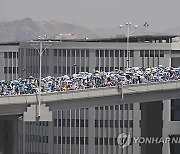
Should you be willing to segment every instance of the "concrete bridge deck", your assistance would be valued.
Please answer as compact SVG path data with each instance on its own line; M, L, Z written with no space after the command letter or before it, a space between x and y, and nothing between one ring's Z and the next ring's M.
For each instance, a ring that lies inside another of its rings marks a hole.
M142 84L130 85L122 86L124 87L119 89L116 87L110 87L81 90L62 92L43 93L42 96L43 103L50 107L50 111L69 109L87 107L91 107L109 105L113 105L123 103L137 103L142 102L162 100L162 97L165 101L167 99L180 98L180 80L176 81L171 81L167 82ZM4 96L0 97L0 115L13 114L22 114L30 104L37 104L37 95L17 95L15 96ZM123 100L122 97L122 92L123 94Z

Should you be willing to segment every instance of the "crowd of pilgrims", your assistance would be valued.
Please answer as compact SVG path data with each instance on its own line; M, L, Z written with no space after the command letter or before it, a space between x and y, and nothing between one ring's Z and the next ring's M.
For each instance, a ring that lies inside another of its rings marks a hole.
M162 66L146 68L141 68L137 67L127 68L125 71L117 70L110 72L97 71L97 70L92 73L84 72L79 72L78 74L68 75L63 75L59 77L52 77L50 76L41 78L41 83L40 88L42 93L43 92L66 91L82 89L94 88L103 87L118 86L121 84L125 85L132 84L148 83L159 82L163 82L175 80L179 80L180 78L180 68L166 68ZM0 95L3 96L10 95L33 94L38 93L39 87L39 78L35 78L31 76L29 78L23 79L20 78L15 80L10 81L6 81L4 80L0 81Z

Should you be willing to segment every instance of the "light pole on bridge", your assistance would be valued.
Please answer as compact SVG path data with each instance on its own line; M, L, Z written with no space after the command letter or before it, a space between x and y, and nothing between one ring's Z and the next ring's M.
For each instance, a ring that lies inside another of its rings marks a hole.
M129 40L130 36L138 26L136 24L132 30L131 22L127 23L129 22L126 23L127 29L127 36L126 34L127 40L127 54L126 67L129 68L130 66L130 55L129 44ZM120 29L121 28L124 26L120 25Z
M38 103L39 108L37 117L40 118L41 114L41 85L42 69L42 56L43 54L49 46L53 45L49 43L52 41L47 41L47 38L46 40L40 36L39 35L38 40L31 40L31 44L39 53L39 85L38 90L39 94L38 92L39 97L38 101L39 105Z

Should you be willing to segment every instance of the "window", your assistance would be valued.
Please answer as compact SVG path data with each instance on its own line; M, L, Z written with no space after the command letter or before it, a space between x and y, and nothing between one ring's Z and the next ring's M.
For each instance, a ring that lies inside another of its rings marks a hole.
M54 49L54 56L57 56L57 49Z
M140 57L144 57L144 50L140 50Z
M98 127L98 120L95 120L95 127Z
M16 58L16 52L13 52L13 58Z
M154 57L154 51L152 50L150 50L150 57Z
M145 50L145 57L149 57L149 51L147 50Z
M128 120L124 120L124 127L127 128L128 128Z
M119 105L115 105L115 110L119 110Z
M80 57L80 52L77 48L76 53L76 57Z
M7 67L4 67L4 73L7 74Z
M4 52L4 58L7 58L7 52Z
M70 144L70 137L67 137L66 142L68 144Z
M125 110L128 110L128 104L125 104Z
M75 127L75 119L71 119L71 127Z
M160 57L164 57L164 51L160 51Z
M120 120L120 126L122 129L123 125L123 120Z
M68 48L67 53L67 57L70 57L70 50Z
M110 50L110 57L114 57L114 50Z
M108 145L108 138L106 136L104 139L104 145Z
M98 139L99 138L95 137L95 145L98 145Z
M46 51L46 56L49 56L49 49L46 49L45 53Z
M130 120L129 123L129 127L132 128L133 126L133 120Z
M75 137L71 137L71 144L75 144Z
M133 104L130 104L130 110L133 110Z
M9 73L12 73L12 67L9 67Z
M89 57L89 50L86 50L86 57Z
M100 50L100 57L104 57L104 50Z
M159 51L157 49L155 52L155 57L159 57Z
M105 120L105 127L108 127L108 120Z
M81 57L85 57L85 50L81 50Z
M59 56L61 56L61 49L59 49Z
M119 50L115 50L115 57L119 57Z
M122 50L120 50L120 57L124 57L124 51Z
M89 72L89 67L86 67L86 72Z
M57 119L54 119L54 126L57 126Z
M134 57L134 50L130 50L130 57Z
M100 120L100 127L103 127L103 120Z
M109 57L109 51L107 50L105 50L105 57Z
M109 145L113 145L113 138L109 138Z
M96 57L99 57L99 50L96 50Z
M54 66L54 73L57 74L57 66Z
M115 126L113 124L113 120L110 120L110 127L113 128Z
M7 53L9 54L9 58L12 58L12 52Z
M75 57L75 49L73 49L72 52L72 57Z
M67 50L63 49L63 57L66 57L66 51Z
M115 120L115 128L118 128L119 126L118 120Z
M108 110L108 106L105 106L105 110Z

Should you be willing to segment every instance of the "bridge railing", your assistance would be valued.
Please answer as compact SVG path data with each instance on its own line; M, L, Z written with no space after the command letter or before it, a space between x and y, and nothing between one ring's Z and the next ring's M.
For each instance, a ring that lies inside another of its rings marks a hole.
M172 81L155 83L147 83L128 85L124 85L123 88L111 87L105 87L88 89L84 90L66 91L60 92L42 93L42 99L44 103L52 101L59 101L77 99L82 99L87 98L98 97L109 96L126 94L137 93L143 93L153 91L160 91L169 90L180 89L180 80L176 81ZM21 95L5 96L1 96L0 99L0 105L19 104L34 104L38 102L37 100L37 96L33 94L30 94L26 95Z

